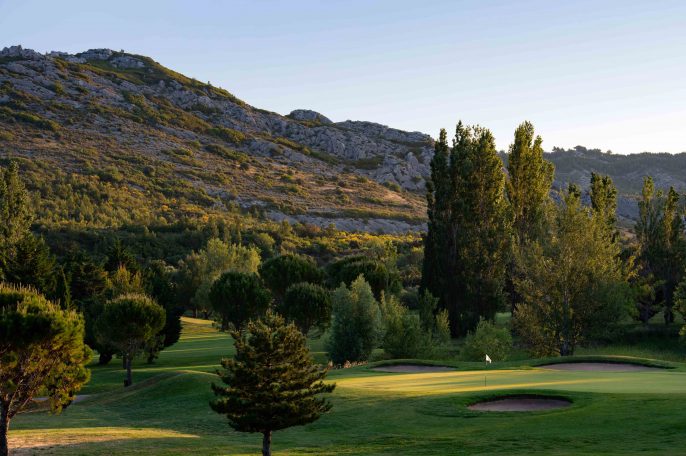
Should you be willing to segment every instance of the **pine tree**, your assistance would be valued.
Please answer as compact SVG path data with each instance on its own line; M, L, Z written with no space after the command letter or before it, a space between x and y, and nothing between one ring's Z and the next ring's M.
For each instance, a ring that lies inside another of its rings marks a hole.
M10 421L29 404L36 395L44 395L48 397L51 410L58 413L72 402L76 393L89 378L89 372L86 368L92 353L84 343L84 326L83 317L73 311L62 309L33 290L0 283L0 353L2 357L0 364L0 456L7 456L9 452L7 437Z
M281 316L268 312L263 319L249 322L246 332L232 332L236 351L233 359L222 359L224 371L218 374L225 386L211 385L217 398L209 404L214 411L227 416L230 426L239 432L263 433L262 456L270 456L272 432L313 422L331 409L331 404L319 395L334 391L335 385L323 383L328 370L315 365L306 344L305 336L292 324L287 325Z
M51 298L55 297L57 278L56 261L49 248L43 239L28 232L25 236L15 244L11 255L6 258L5 271L5 278L6 282L32 286L45 295Z
M95 323L95 332L100 343L114 347L122 356L126 370L126 377L123 385L128 388L132 383L132 361L158 333L164 327L165 319L164 309L148 296L141 294L124 294L106 303L102 312Z
M18 163L12 161L7 170L0 169L0 253L6 255L11 254L10 250L25 237L28 232L34 217L33 211L30 205L29 196L19 175Z

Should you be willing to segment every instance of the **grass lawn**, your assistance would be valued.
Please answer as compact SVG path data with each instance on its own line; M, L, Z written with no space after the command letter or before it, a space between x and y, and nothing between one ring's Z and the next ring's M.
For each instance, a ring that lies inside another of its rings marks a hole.
M682 454L686 432L686 364L671 363L677 368L642 372L564 372L530 367L522 360L484 369L479 363L455 363L460 369L454 372L403 374L379 373L364 367L333 371L328 377L338 385L332 397L334 410L312 425L274 433L274 453L283 455L512 454ZM213 398L210 389L220 357L232 354L232 344L227 335L218 333L206 321L185 319L182 341L163 352L155 365L137 364L134 371L134 386L124 391L122 366L115 359L109 367L92 367L92 381L81 393L92 395L55 417L39 411L22 414L12 422L10 445L25 447L14 454L95 455L259 455L261 435L233 432L222 417L211 411L207 403ZM558 411L494 413L469 411L465 405L501 392L549 392L572 399L572 406ZM324 360L322 341L312 342L316 359Z

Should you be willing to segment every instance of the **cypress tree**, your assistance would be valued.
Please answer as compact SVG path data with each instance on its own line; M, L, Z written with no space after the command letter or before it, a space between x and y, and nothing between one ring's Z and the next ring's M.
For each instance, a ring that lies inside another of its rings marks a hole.
M225 386L213 384L212 388L217 398L209 404L214 411L227 416L230 426L239 432L263 433L262 456L270 456L272 432L313 422L331 409L331 404L320 394L333 392L335 385L322 382L328 370L315 365L306 344L305 336L292 324L286 325L284 318L268 311L263 319L250 321L245 332L232 331L236 352L232 359L223 359L221 363L225 371L218 374Z

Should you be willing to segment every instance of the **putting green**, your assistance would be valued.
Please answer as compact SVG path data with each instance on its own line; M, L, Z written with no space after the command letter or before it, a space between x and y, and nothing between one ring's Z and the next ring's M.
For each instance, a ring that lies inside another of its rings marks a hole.
M439 395L517 389L542 389L560 391L637 394L644 393L686 393L686 372L666 370L631 372L558 371L536 368L524 370L507 369L503 370L426 373L390 374L345 378L337 381L339 388L365 389L371 391L380 391L403 395Z

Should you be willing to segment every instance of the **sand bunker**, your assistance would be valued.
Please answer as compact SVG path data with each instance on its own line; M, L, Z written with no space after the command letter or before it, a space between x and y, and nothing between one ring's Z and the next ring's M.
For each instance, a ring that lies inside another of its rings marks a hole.
M552 398L541 396L510 396L497 399L481 402L468 406L469 410L499 412L515 412L536 411L549 410L567 407L571 405L570 401L559 398Z
M381 366L373 368L371 370L380 372L401 373L420 373L443 372L453 371L454 368L443 366L420 365L402 364L397 365Z
M662 368L626 363L591 362L576 362L572 363L558 363L542 365L537 367L555 370L574 371L588 371L611 372L621 372L644 371L658 370Z

